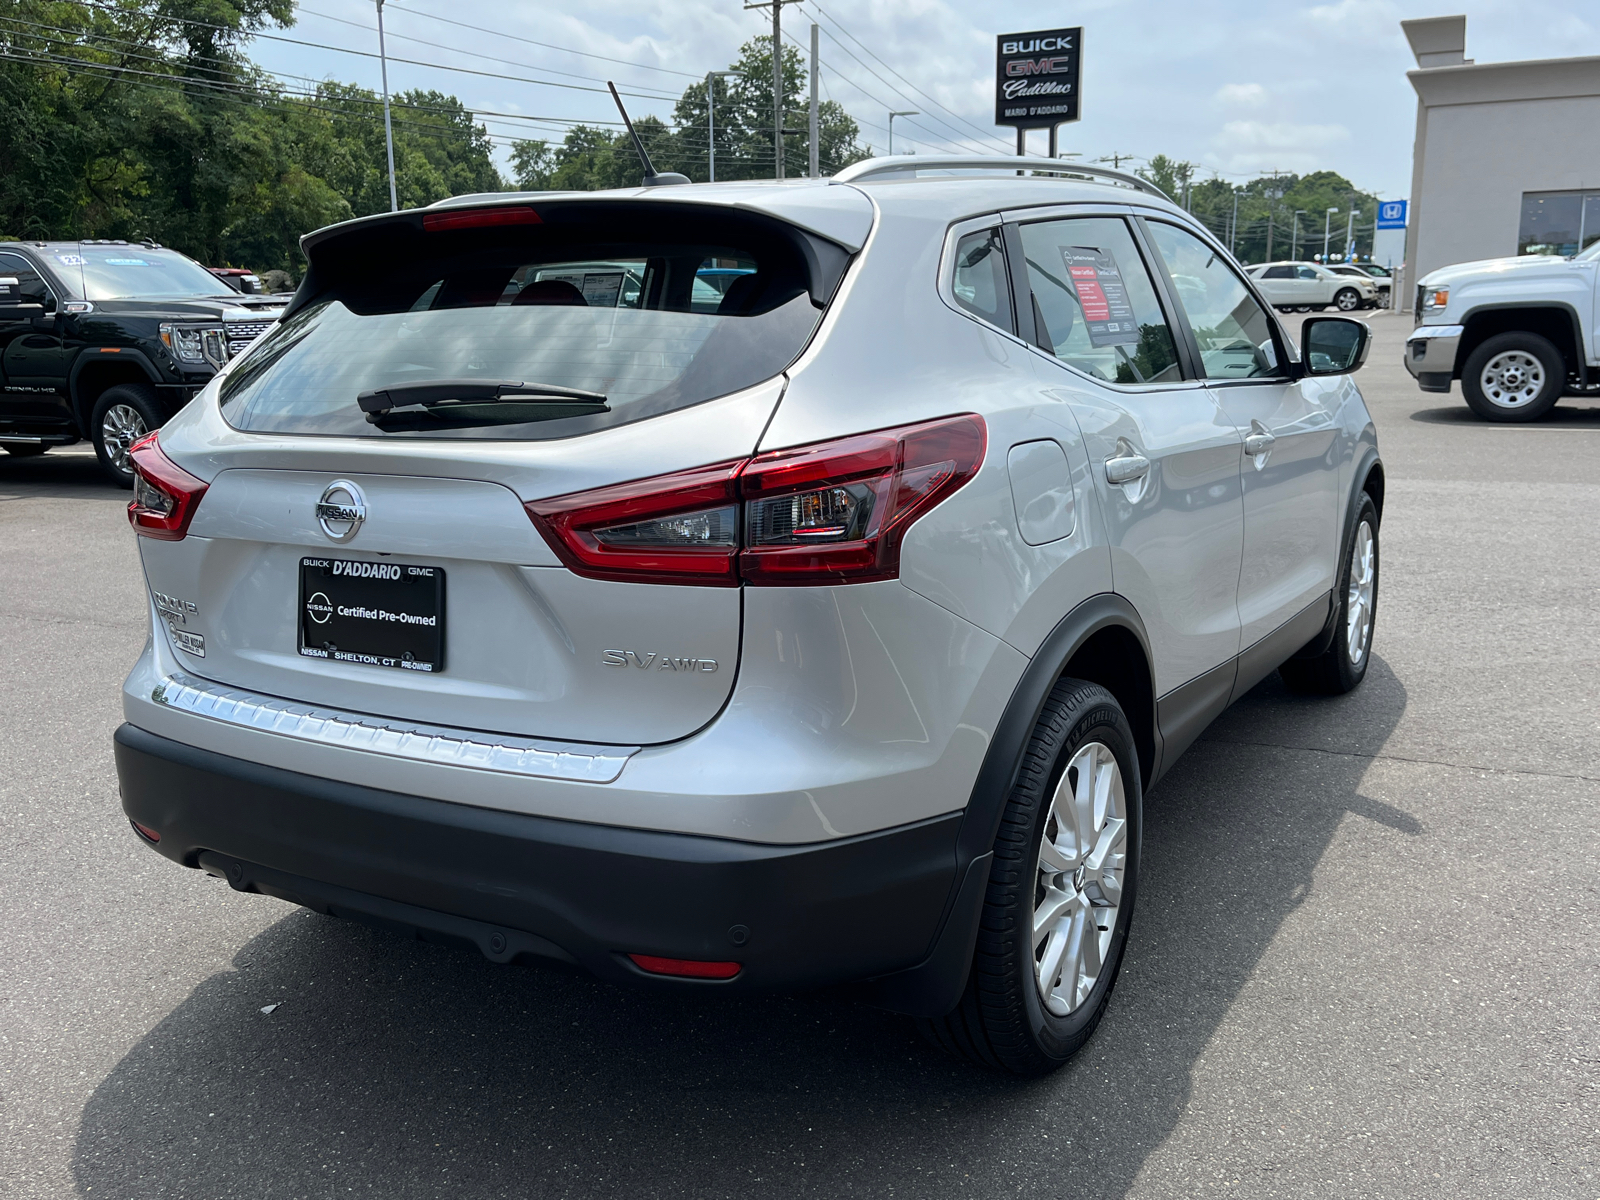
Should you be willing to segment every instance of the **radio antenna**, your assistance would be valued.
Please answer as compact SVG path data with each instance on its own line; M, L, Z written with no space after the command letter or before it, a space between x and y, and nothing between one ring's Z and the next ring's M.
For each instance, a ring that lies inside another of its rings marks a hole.
M620 113L643 166L644 172L642 186L648 187L691 183L691 179L680 173L670 172L658 174L654 168L642 140L637 133L613 83L608 80L607 85Z

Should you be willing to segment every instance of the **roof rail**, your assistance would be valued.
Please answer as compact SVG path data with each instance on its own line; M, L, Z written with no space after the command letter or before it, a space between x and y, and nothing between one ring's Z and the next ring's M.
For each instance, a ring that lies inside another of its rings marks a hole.
M1169 201L1170 197L1153 184L1132 174L1093 165L1032 157L985 155L919 155L870 158L850 165L832 175L835 182L856 182L864 179L936 171L990 171L1010 174L1025 171L1031 174L1101 179L1139 190Z

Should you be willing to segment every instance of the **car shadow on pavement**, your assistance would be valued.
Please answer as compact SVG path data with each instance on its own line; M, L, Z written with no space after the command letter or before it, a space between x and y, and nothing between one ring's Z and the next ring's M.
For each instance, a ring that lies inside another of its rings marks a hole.
M1043 1081L1020 1081L958 1064L921 1042L909 1022L838 996L745 998L628 991L560 969L498 967L470 954L295 910L238 950L231 969L208 978L115 1066L87 1102L74 1153L80 1196L296 1196L371 1192L383 1196L505 1196L982 1195L1121 1196L1179 1122L1190 1094L1192 1070L1286 919L1314 888L1317 865L1343 820L1375 821L1397 839L1423 832L1412 816L1360 794L1362 776L1406 707L1405 689L1377 657L1362 689L1347 698L1309 699L1289 694L1273 676L1222 717L1148 800L1144 879L1127 966L1095 1040L1070 1066ZM229 904L274 905L276 900L228 895ZM196 873L192 887L226 886Z
M32 457L17 457L0 450L0 502L24 498L127 499L132 493L118 486L108 475L93 454L55 451Z
M1600 408L1577 404L1569 400L1559 404L1549 415L1535 422L1531 422L1528 427L1549 428L1600 429ZM1463 401L1453 406L1415 410L1408 415L1411 420L1422 423L1490 428L1503 427L1478 417Z

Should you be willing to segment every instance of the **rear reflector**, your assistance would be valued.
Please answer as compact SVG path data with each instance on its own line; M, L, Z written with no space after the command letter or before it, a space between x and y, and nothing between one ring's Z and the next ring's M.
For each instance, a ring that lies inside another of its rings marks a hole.
M897 578L901 541L910 524L975 477L986 451L986 428L980 416L966 414L767 454L525 504L530 517L567 568L583 576L621 581L711 586L828 584Z
M135 821L130 821L131 825L137 833L152 843L159 843L160 839L160 833L152 828Z
M433 212L424 212L423 217L423 228L427 231L444 231L469 228L535 224L542 224L542 220L534 209L524 206L512 206Z
M743 969L741 963L678 959L636 954L628 954L629 959L642 970L653 974L693 978L716 979L731 979Z
M129 520L136 533L153 539L174 541L183 539L208 485L177 466L158 448L158 433L150 433L130 447L128 455L134 474L134 496L128 507Z

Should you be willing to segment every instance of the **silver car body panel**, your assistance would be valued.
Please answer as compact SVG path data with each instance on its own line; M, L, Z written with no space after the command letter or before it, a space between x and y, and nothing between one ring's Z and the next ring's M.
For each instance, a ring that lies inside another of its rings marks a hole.
M687 739L644 749L536 742L543 752L628 757L621 774L609 784L550 776L535 778L427 758L403 757L217 718L152 699L172 678L191 673L152 605L153 635L123 688L124 718L140 728L202 749L323 778L465 804L588 822L782 844L811 843L868 832L962 809L997 722L1028 660L1023 654L895 581L836 587L751 590L745 626L747 648L732 698L717 719ZM477 731L445 729L447 737L483 742ZM355 712L343 717L371 724L387 723Z
M605 824L787 844L847 837L961 809L1022 670L1063 616L1088 597L1116 590L1133 603L1150 636L1158 696L1238 654L1255 628L1316 584L1272 575L1279 541L1318 565L1337 553L1337 514L1264 536L1259 595L1243 628L1236 595L1249 558L1245 505L1253 491L1266 511L1279 494L1347 501L1354 458L1376 439L1360 395L1348 378L1234 399L1196 381L1137 390L1097 381L957 308L948 295L948 251L961 230L1044 215L1158 213L1201 233L1177 207L1092 182L994 175L794 185L717 184L583 196L748 206L793 221L858 251L810 343L784 376L734 395L563 442L397 440L241 434L219 416L214 384L161 431L164 452L213 487L186 542L142 542L151 587L169 596L205 595L197 621L235 613L206 633L206 659L180 651L155 608L153 637L124 690L128 721L162 736L267 765L465 804ZM967 411L986 421L989 450L975 477L906 531L898 580L835 586L722 589L603 583L573 576L517 521L521 502ZM455 606L457 574L482 582L474 625L514 631L534 649L502 641L501 659L523 663L518 683L493 674L486 638L472 679L422 678L415 690L368 667L309 679L292 667L285 566L318 538L304 508L317 480L361 479L373 515L349 547L317 546L326 555L402 554L445 565ZM364 723L428 725L461 742L520 739L551 753L627 757L611 782L490 770L293 736L152 701L153 690L180 674ZM716 656L719 669L692 680L603 666L600 652L614 648ZM1259 472L1244 456L1237 408L1253 406L1251 419L1279 422L1287 448ZM1104 462L1121 438L1137 440L1154 462L1148 485L1133 490L1107 483ZM242 597L240 564L276 557L272 598ZM448 501L432 517L397 498L412 486ZM662 683L707 686L704 697L645 690ZM464 531L451 516L472 509L482 528ZM683 630L714 644L677 647Z

